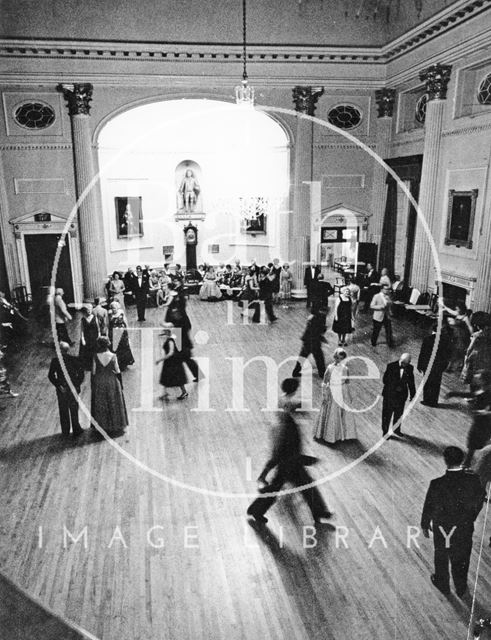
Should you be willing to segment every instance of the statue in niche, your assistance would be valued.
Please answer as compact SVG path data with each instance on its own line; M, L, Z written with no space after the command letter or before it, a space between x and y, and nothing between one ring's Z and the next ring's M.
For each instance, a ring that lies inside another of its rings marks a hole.
M191 213L195 212L199 193L200 193L200 187L193 170L189 168L187 168L180 184L178 191L182 204L182 209L187 213Z

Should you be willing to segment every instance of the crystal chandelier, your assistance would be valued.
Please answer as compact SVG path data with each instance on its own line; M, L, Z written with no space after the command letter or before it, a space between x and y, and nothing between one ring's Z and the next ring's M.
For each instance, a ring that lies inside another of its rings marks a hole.
M254 88L248 84L247 65L247 43L246 20L246 0L242 0L242 7L243 43L242 59L243 63L243 71L241 84L236 86L235 89L236 103L239 105L245 105L254 106Z

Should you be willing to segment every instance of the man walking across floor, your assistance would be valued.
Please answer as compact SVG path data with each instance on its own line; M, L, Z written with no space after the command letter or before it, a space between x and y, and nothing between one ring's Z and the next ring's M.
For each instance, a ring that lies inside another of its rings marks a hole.
M467 578L472 547L474 523L483 505L484 491L478 476L473 472L462 468L464 453L459 447L450 446L445 449L443 455L447 470L445 475L431 481L424 504L421 522L421 527L426 538L433 532L435 573L431 577L432 584L444 594L450 594L449 578L449 563L457 596L461 597L467 592Z
M295 420L295 411L301 405L294 397L299 385L298 379L288 378L282 381L281 388L283 394L279 402L279 421L278 430L274 438L272 455L259 476L260 493L268 493L275 494L288 482L300 488L312 483L312 479L305 469L306 458L302 455L301 436L299 428ZM300 490L301 495L309 507L316 522L322 522L332 516L316 486ZM247 514L253 517L259 523L268 522L264 515L276 500L276 495L257 497L247 510ZM277 469L274 478L268 484L267 477L272 469Z
M411 356L407 353L403 353L399 360L388 364L383 377L383 386L382 427L383 435L387 434L391 424L396 425L400 420L404 411L404 408L408 394L411 400L415 394L415 384L413 367L411 364ZM400 422L394 430L395 435L402 436L401 427Z
M71 430L74 436L80 435L83 431L79 422L79 415L78 396L73 394L57 356L55 356L51 362L48 375L49 380L56 388L62 435L69 435ZM62 354L62 359L70 380L77 394L80 394L80 389L85 374L84 369L78 358L69 354L69 344L65 342L60 342L59 346Z
M436 347L434 360L423 389L423 397L422 404L431 407L437 407L438 405L442 376L449 363L450 343L443 327ZM418 360L417 369L422 373L426 373L432 353L435 347L435 342L437 338L437 331L438 325L435 323L432 328L432 333L424 338L422 344Z
M302 360L306 358L312 353L316 364L319 376L323 379L325 371L325 360L321 344L327 342L324 336L326 329L326 315L318 311L309 316L305 330L302 336L302 346L298 360L292 372L293 377L301 376Z

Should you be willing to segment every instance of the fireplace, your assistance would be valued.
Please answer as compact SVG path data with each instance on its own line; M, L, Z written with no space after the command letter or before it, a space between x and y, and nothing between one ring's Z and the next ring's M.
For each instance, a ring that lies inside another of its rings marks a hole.
M466 289L460 286L443 282L442 285L442 296L445 304L453 308L457 303L466 304L467 298L468 293Z

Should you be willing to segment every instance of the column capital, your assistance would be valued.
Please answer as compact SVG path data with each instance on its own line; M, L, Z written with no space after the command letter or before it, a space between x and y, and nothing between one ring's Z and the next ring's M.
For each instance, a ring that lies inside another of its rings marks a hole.
M378 111L378 118L391 118L393 115L393 110L395 101L396 93L396 89L384 88L375 91L375 97L377 105Z
M315 114L315 110L318 98L324 94L324 87L295 86L292 92L296 111L302 113L312 116Z
M425 82L427 92L429 101L434 100L446 100L447 89L450 78L452 66L450 65L435 64L420 72L419 76L421 80Z
M82 114L85 115L89 115L90 109L90 103L92 100L93 85L89 83L60 84L56 87L58 91L62 92L68 106L68 111L70 116Z

